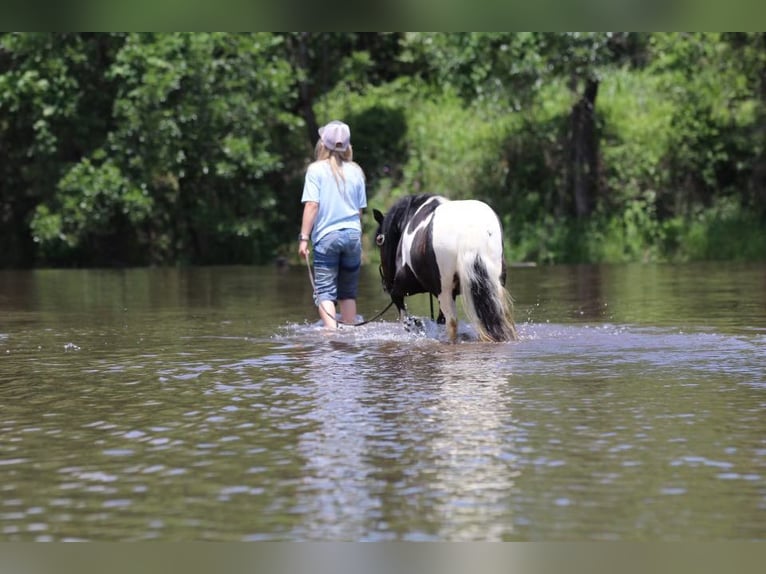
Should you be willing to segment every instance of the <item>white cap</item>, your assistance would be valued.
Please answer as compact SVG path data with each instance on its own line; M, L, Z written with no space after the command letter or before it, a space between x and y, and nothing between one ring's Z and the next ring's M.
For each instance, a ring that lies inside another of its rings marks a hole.
M338 120L333 120L318 130L322 142L325 147L331 150L338 151L346 151L350 144L350 129L348 125Z

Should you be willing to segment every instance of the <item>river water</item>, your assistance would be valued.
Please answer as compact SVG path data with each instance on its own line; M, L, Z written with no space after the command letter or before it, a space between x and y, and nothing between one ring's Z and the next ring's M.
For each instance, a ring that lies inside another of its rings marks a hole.
M505 344L476 343L470 326L461 322L459 343L446 343L442 327L431 322L427 296L412 297L410 311L426 319L422 331L406 332L390 311L374 323L329 334L317 327L306 268L236 267L169 269L0 271L0 541L272 540L293 541L482 540L745 540L766 538L766 264L691 264L511 268L509 278L521 340ZM359 312L369 318L386 305L375 267L367 266L362 277Z

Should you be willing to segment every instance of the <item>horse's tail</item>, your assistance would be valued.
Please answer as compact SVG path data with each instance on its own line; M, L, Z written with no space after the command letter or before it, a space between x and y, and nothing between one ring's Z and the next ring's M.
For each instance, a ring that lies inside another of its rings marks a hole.
M513 318L511 297L501 281L502 267L502 256L495 258L483 254L483 250L468 248L459 253L457 269L465 314L476 330L481 340L499 342L517 340L517 334Z

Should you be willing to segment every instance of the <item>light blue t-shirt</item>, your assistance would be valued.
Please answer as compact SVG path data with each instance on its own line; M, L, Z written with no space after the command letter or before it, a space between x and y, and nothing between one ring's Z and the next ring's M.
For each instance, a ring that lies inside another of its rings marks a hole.
M311 237L314 245L329 232L341 229L358 229L361 233L361 225L359 210L367 206L364 174L359 166L352 162L343 162L342 167L345 180L336 181L331 168L329 161L317 161L308 166L301 202L305 203L310 201L319 203L318 213L314 223Z

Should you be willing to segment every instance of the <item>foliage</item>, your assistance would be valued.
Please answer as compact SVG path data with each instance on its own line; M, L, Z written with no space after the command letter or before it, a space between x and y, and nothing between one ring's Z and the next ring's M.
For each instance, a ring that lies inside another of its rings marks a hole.
M717 200L711 208L700 211L691 217L679 234L678 240L680 257L689 260L761 260L766 250L766 229L761 218L753 212L745 209L733 198L722 198Z
M318 124L341 117L352 126L355 159L366 169L369 205L385 210L399 195L424 191L488 200L502 217L511 259L544 262L682 260L704 258L766 259L766 33L326 33L0 34L0 151L3 155L0 192L0 266L51 265L119 265L262 262L294 251L292 240L300 218L300 190L305 166L311 157Z
M266 183L285 166L276 148L280 138L286 138L298 122L283 110L290 105L291 69L277 58L279 41L271 35L193 34L154 35L131 34L105 73L118 87L113 104L114 128L107 133L104 144L82 159L62 178L53 201L39 205L31 229L46 229L47 233L35 235L44 256L61 251L55 242L65 241L72 249L119 228L132 237L119 236L114 239L136 249L122 251L128 263L164 262L188 259L199 262L226 261L228 249L254 254L277 247L269 228L275 224L273 213L281 213L277 191ZM53 229L55 220L62 222L59 230Z

